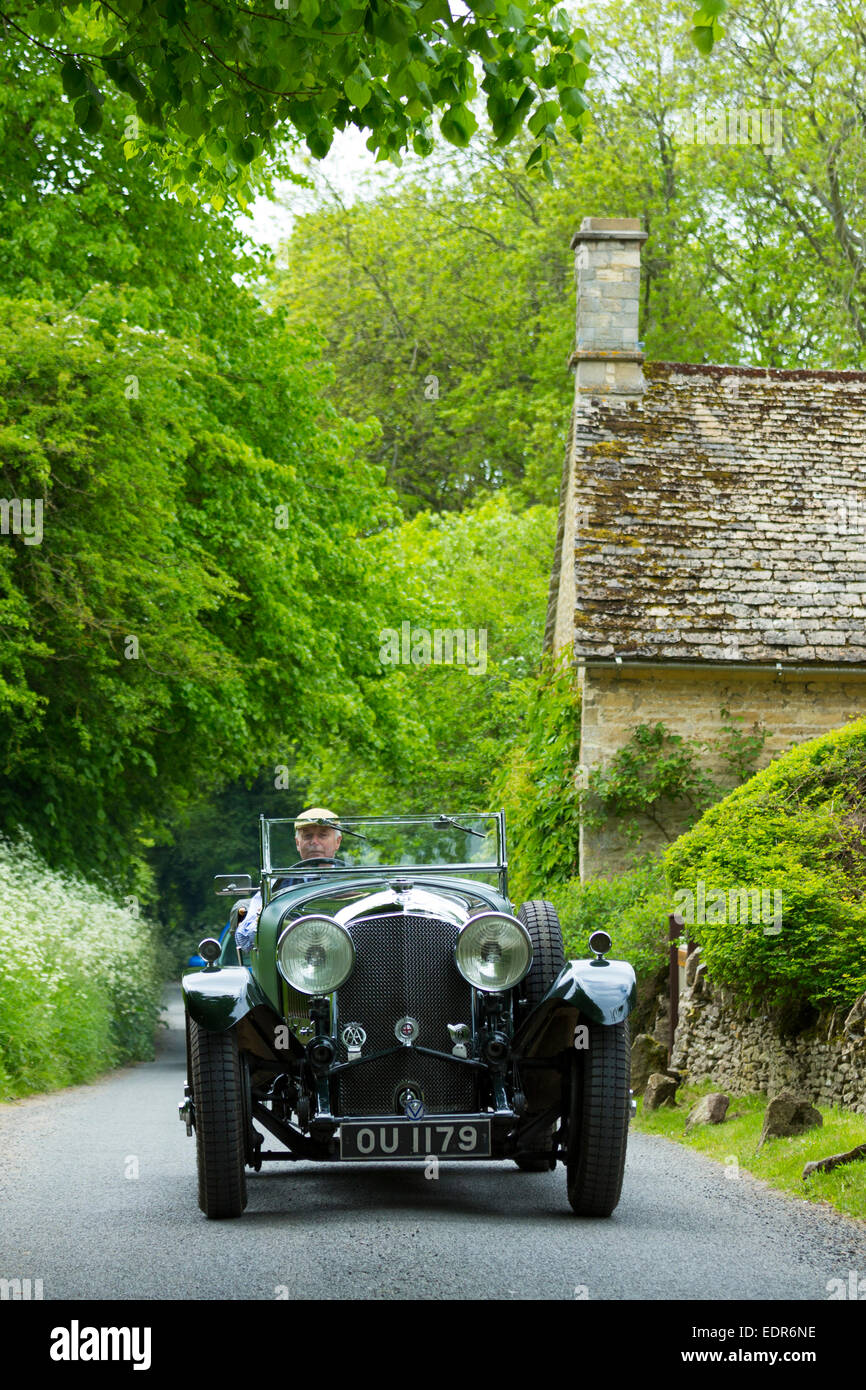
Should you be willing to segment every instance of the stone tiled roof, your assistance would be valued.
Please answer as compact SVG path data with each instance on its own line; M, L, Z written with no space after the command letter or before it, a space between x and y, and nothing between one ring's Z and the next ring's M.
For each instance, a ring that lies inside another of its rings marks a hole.
M582 402L574 417L576 540L575 656L582 657L719 662L866 663L866 373L773 370L647 362L644 369L647 385L641 404L619 409L596 396Z

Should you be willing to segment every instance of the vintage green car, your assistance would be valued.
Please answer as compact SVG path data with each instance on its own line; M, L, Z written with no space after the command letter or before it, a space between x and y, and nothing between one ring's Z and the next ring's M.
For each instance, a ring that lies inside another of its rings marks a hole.
M512 1162L528 1173L566 1167L568 1201L577 1215L609 1216L620 1199L632 1102L629 1086L629 1016L637 995L632 966L605 958L612 944L604 931L592 934L588 959L566 961L557 913L547 901L526 901L515 914L508 892L504 813L341 817L342 859L297 859L292 820L261 819L261 911L250 949L238 951L234 935L254 889L248 875L219 876L217 892L237 898L223 943L208 938L198 948L208 964L183 976L189 1076L179 1114L197 1145L199 1205L209 1218L240 1216L247 1203L247 1167L258 1172L263 1162ZM265 1149L265 1131L282 1147Z

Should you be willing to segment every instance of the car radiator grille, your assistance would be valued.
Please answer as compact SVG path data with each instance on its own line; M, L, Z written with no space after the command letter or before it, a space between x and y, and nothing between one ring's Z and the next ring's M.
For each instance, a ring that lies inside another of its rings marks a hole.
M419 1024L416 1044L450 1053L452 1045L446 1024L471 1023L471 988L459 974L453 958L459 926L426 916L393 914L346 924L356 948L356 963L352 975L338 993L339 1033L349 1023L361 1023L367 1034L362 1056L397 1046L395 1024L408 1015ZM405 1083L420 1091L425 1113L469 1113L477 1110L475 1070L448 1060L426 1056L411 1047L401 1046L399 1051L342 1074L338 1080L337 1113L345 1115L379 1115L403 1113L394 1098ZM347 1049L340 1039L339 1061L347 1061Z

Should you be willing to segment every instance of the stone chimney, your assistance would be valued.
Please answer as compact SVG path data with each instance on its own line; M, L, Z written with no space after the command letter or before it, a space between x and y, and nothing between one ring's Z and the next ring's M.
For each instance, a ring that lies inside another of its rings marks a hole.
M584 218L570 245L576 251L577 297L577 346L569 361L576 369L576 405L592 396L605 398L609 404L624 404L629 400L639 400L645 387L641 365L644 359L638 345L638 325L640 278L640 248L648 234L642 230L638 218Z

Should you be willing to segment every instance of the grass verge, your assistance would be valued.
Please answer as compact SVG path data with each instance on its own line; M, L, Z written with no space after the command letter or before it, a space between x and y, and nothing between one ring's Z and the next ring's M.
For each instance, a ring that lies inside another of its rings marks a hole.
M757 1149L768 1099L766 1095L731 1096L727 1119L722 1125L701 1125L685 1135L685 1124L691 1108L702 1096L722 1088L710 1082L682 1086L677 1094L677 1106L643 1114L643 1099L638 1099L637 1114L631 1125L637 1132L659 1135L680 1143L724 1164L733 1177L741 1168L780 1191L812 1202L828 1204L847 1216L866 1222L866 1161L853 1162L828 1173L813 1174L804 1181L801 1176L805 1163L849 1150L866 1141L866 1116L838 1107L817 1106L824 1119L823 1126L796 1137L769 1139L761 1149Z

